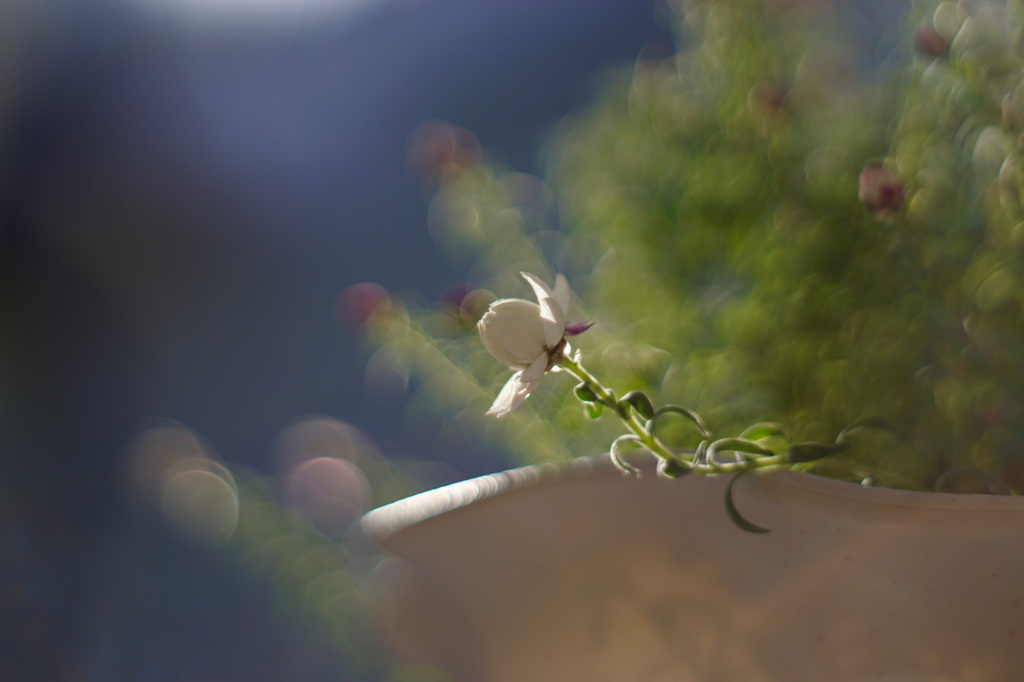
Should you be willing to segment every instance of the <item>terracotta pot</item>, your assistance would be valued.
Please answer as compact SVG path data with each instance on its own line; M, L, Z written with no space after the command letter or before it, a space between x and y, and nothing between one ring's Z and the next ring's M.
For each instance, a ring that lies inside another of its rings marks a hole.
M390 639L407 656L442 667L456 680L477 682L808 681L1015 681L1024 679L1024 498L921 493L869 488L786 471L742 478L735 487L735 504L748 519L772 530L761 536L733 527L723 508L724 478L629 479L600 459L582 461L562 471L531 466L431 491L375 511L365 518L364 529L405 564L402 579L388 583L394 606Z

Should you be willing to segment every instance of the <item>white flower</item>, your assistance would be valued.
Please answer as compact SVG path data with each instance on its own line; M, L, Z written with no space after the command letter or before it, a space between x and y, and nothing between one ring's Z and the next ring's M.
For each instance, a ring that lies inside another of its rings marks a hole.
M477 324L484 347L497 359L515 371L499 393L487 414L502 417L510 413L532 393L547 371L553 368L568 347L565 336L581 333L592 325L588 320L572 320L567 323L565 317L571 300L568 283L563 275L557 275L553 291L535 275L522 271L521 275L532 287L538 303L517 299L501 299L493 302Z

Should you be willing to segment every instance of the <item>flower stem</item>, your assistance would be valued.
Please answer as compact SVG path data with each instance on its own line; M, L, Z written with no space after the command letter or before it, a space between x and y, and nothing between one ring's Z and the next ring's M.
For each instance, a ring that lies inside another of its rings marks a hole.
M629 430L638 437L645 447L657 456L669 461L680 462L680 458L671 452L666 445L650 432L634 411L618 402L613 391L606 387L577 360L564 356L558 364L566 370L588 385L597 397L599 402L614 410Z
M577 354L576 359L563 355L557 364L587 385L596 397L598 402L614 410L618 417L629 430L648 451L665 461L686 467L692 472L706 474L736 474L755 469L785 464L785 456L777 454L759 456L755 458L743 458L733 462L697 461L692 457L681 456L674 452L657 437L649 426L652 422L641 419L637 412L624 402L617 400L614 391L604 385L582 365Z

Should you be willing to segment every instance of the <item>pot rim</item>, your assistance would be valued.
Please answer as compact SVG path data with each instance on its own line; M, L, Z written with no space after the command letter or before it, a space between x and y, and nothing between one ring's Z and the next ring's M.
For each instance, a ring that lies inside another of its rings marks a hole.
M623 476L613 465L608 454L577 458L567 462L529 465L477 477L422 492L377 508L365 514L359 522L359 528L364 535L375 540L386 538L404 529L435 517L492 497L565 479L597 474ZM752 480L825 496L831 496L866 503L906 507L971 511L991 511L1024 512L1024 496L914 491L863 485L808 473L798 473L783 469L758 470ZM656 476L653 463L636 463L646 476ZM708 478L722 478L710 474Z

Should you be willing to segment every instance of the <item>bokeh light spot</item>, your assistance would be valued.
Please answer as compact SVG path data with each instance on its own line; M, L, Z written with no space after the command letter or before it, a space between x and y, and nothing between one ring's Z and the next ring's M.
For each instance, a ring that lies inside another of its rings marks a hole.
M295 469L308 460L323 457L348 460L359 463L368 457L375 456L375 450L364 433L355 427L332 417L314 414L301 417L293 421L280 432L276 445L276 453L280 470L287 472Z
M356 465L346 460L328 457L321 457L306 461L293 470L287 481L286 494L288 503L306 518L313 527L328 536L337 536L349 528L368 507L370 499L370 488L367 479Z
M226 472L220 473L200 465L193 468L182 468L170 474L165 481L161 501L163 510L169 522L186 536L208 547L219 547L230 538L237 526L239 515L239 502L236 488L233 481L225 478Z
M131 490L141 498L152 500L160 498L162 484L168 471L187 460L202 459L207 457L208 448L192 431L180 424L167 420L137 436L128 448L129 483Z
M389 292L382 286L372 282L364 282L347 287L341 294L336 305L336 316L343 322L357 327L366 323L387 301Z

